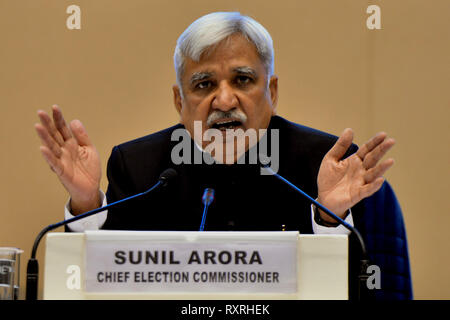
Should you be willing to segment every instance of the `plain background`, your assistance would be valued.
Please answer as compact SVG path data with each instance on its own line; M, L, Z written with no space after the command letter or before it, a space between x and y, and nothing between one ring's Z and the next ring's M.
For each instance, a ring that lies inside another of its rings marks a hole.
M450 299L449 252L449 191L450 23L450 0L338 0L265 0L239 1L95 0L0 0L0 89L1 123L0 246L15 246L24 249L22 276L35 237L44 226L62 219L67 194L40 155L38 138L33 125L38 121L36 111L42 109L49 111L52 104L60 105L68 121L78 117L84 123L101 156L103 173L102 188L106 189L106 162L113 145L174 125L179 119L173 104L171 87L175 80L172 57L177 38L189 24L202 15L214 11L237 11L252 16L266 27L273 37L275 49L275 71L279 78L279 93L278 114L296 122L339 135L347 126L354 129L356 143L361 144L379 131L385 131L398 142L390 154L396 161L386 176L394 188L403 210L409 242L415 299ZM68 30L66 26L66 9L71 3L81 7L81 30ZM370 30L366 27L367 7L373 3L381 7L381 30ZM44 266L45 240L37 251L42 273Z

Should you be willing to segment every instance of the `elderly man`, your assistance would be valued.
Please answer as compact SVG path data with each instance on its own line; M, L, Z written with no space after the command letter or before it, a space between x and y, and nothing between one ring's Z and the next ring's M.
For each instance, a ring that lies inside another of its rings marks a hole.
M398 206L390 188L382 176L393 164L392 158L379 162L395 142L380 132L358 149L352 144L353 134L352 129L345 129L339 138L316 130L292 123L276 115L278 92L278 79L274 72L273 45L269 33L255 20L234 12L218 12L201 17L189 26L178 40L174 56L177 83L173 87L174 104L180 116L180 124L156 133L116 146L108 162L109 186L105 197L99 188L101 175L99 156L80 121L74 120L67 127L59 107L53 106L53 119L43 111L37 112L42 123L35 126L42 141L41 152L70 195L70 200L66 207L67 218L145 190L155 182L162 171L170 167L175 168L178 173L177 181L143 199L136 200L120 208L71 224L70 229L74 231L97 228L139 230L198 230L202 212L201 197L205 188L215 188L216 200L210 210L206 224L206 230L298 230L303 233L342 233L347 231L323 212L315 208L272 176L261 174L261 161L238 161L250 158L249 153L268 139L272 158L277 158L276 170L345 220L363 230L366 238L370 236L371 218L366 217L369 211L374 217L373 207L387 215L386 206ZM400 289L392 286L388 280L381 285L387 285L383 298L410 298L409 267L403 225L400 212L400 231L404 239L401 252L406 261L402 266L406 281ZM183 149L182 157L187 160L212 155L213 161L200 163L174 160L174 150L180 142L174 138L180 130L190 133L189 150ZM255 139L247 139L246 132L266 132ZM213 131L215 147L210 149L212 139L203 139L209 130ZM387 204L378 199L387 195L393 197ZM242 147L225 148L231 143ZM231 135L238 131L245 135Z

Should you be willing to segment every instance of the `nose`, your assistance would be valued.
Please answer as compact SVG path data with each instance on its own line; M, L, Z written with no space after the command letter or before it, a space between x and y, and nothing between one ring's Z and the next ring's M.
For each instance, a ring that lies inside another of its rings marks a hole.
M224 81L219 84L212 102L212 108L220 110L225 112L238 107L238 99L232 87L225 81Z

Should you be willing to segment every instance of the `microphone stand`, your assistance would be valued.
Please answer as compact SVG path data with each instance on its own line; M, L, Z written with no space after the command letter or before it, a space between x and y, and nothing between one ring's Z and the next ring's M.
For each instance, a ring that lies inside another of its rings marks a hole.
M299 188L283 177L276 173L268 166L263 166L263 169L267 170L269 173L285 183L323 211L328 215L337 221L347 229L356 235L361 248L361 253L362 255L360 261L358 279L358 291L357 293L358 301L365 300L367 297L367 281L368 277L367 272L367 268L370 266L367 250L363 239L359 231L354 227L345 222L344 220L332 212L327 208L318 202Z
M143 192L117 201L109 204L103 207L100 207L76 216L72 218L50 225L41 230L41 231L36 238L33 246L30 258L27 265L27 277L26 296L26 300L37 300L38 290L38 284L39 268L38 261L36 258L37 249L40 241L46 233L57 228L90 216L109 209L127 201L146 195L158 187L167 185L169 179L175 177L177 173L174 169L166 169L160 176L158 182L149 189Z

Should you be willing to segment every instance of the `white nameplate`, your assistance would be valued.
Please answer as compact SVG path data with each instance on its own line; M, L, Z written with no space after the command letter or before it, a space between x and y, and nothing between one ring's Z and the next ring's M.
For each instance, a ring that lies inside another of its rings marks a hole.
M293 293L297 291L297 244L298 232L154 232L86 231L86 259L85 292L190 292Z

